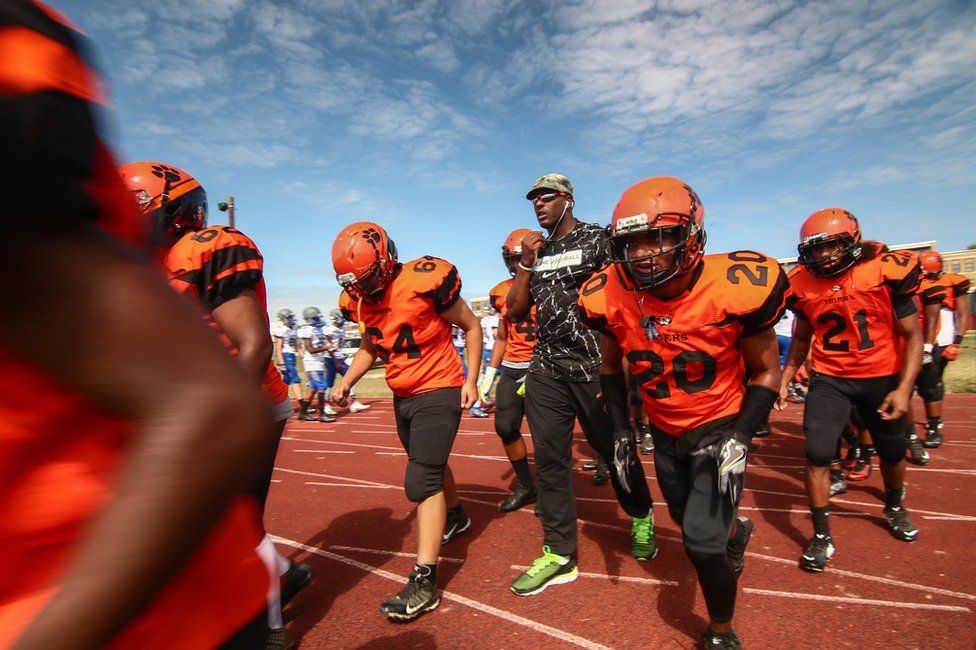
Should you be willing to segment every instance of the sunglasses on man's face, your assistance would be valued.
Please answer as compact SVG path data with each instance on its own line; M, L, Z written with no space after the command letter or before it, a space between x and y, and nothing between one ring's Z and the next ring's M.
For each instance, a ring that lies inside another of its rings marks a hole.
M528 200L533 203L540 201L544 203L548 203L554 200L560 196L566 196L566 194L561 192L549 192L551 193L538 194L531 196Z

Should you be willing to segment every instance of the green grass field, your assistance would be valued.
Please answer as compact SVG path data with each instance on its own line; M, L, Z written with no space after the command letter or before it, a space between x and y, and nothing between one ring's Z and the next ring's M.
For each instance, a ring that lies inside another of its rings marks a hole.
M947 391L951 393L976 393L976 332L969 331L963 341L961 353L957 359L947 365L943 378Z

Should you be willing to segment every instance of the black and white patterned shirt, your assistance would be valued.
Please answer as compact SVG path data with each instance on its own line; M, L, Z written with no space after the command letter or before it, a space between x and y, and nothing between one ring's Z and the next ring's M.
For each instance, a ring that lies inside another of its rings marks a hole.
M599 346L599 334L582 325L577 304L580 286L594 273L609 263L611 258L610 239L603 227L578 221L573 230L561 239L549 242L539 253L530 282L530 294L537 308L537 342L529 370L562 380L583 381L598 381L601 361Z

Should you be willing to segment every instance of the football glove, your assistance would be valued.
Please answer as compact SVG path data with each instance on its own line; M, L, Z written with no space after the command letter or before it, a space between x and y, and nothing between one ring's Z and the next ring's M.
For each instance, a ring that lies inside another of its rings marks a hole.
M737 500L739 495L739 489L742 483L741 478L746 469L748 450L748 446L732 437L728 437L692 453L696 455L708 455L715 459L718 473L718 486L721 494L728 494L734 504Z
M526 386L525 377L524 377L518 381L519 387L516 392L516 396L524 398L526 391Z
M614 446L613 463L620 486L628 494L632 492L631 481L632 468L638 463L635 451L635 445L630 431L626 431L615 437Z
M953 361L957 359L960 353L961 349L958 344L953 343L946 346L942 351L942 356L949 361Z

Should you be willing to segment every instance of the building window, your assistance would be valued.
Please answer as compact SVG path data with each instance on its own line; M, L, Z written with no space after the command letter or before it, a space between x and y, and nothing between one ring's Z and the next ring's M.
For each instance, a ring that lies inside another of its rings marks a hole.
M954 273L959 273L960 271L960 266L961 266L959 261L954 261L952 262L951 263L951 272Z
M974 266L976 266L976 261L972 258L964 260L964 273L974 273Z

